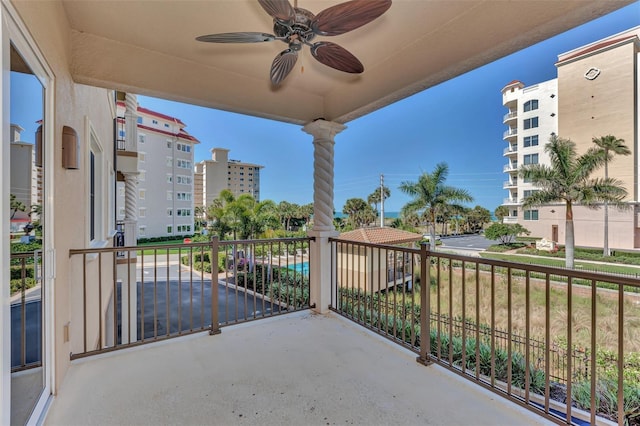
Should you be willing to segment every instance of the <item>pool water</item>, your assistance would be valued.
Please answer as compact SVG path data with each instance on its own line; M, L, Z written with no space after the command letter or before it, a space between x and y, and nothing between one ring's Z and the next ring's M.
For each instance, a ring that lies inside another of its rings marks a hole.
M287 266L288 269L301 273L306 274L308 274L309 270L309 263L308 261L306 262L298 263L290 265Z

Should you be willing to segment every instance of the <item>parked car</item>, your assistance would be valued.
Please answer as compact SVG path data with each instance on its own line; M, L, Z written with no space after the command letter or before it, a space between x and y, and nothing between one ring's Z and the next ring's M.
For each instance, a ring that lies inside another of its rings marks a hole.
M424 234L423 237L424 240L430 241L431 236L429 235L431 234ZM437 241L441 240L441 236L439 235L435 235L435 240Z

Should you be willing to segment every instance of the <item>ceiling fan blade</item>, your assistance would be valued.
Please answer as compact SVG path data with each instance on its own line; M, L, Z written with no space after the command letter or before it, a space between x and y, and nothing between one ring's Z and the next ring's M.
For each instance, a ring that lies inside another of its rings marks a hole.
M279 85L287 76L291 71L295 65L298 57L297 51L293 50L290 48L283 51L275 57L271 67L270 74L271 82L275 85Z
M311 25L312 30L317 34L327 36L339 35L360 27L374 20L386 12L392 4L392 0L353 0L330 7L317 14Z
M363 64L351 53L342 47L334 43L325 41L321 41L313 44L311 47L311 52L314 58L325 65L344 72L353 73L361 73L365 70Z
M287 23L291 24L295 19L295 12L293 8L288 0L258 0L259 3L263 8L269 15L285 24Z
M267 42L275 40L276 36L269 34L257 32L234 32L230 33L226 33L203 35L196 38L197 41L219 43L246 43Z

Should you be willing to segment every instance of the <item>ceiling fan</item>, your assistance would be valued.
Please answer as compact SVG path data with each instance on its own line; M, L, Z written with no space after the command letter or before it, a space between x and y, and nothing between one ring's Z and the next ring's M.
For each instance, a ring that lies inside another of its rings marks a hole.
M352 0L327 8L316 15L305 9L297 7L297 0L294 8L288 0L257 0L263 9L273 18L275 35L258 32L236 32L205 35L197 37L197 41L219 43L253 43L279 40L289 44L287 48L277 55L271 66L270 77L272 83L277 86L284 80L294 67L303 44L309 46L312 56L326 66L348 73L362 73L365 67L353 54L337 44L327 41L311 42L317 36L333 36L342 34L360 27L374 20L386 12L391 6L392 0Z

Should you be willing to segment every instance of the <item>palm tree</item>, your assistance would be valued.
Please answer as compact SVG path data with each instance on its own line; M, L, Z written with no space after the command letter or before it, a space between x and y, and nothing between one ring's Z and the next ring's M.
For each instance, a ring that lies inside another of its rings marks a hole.
M17 212L20 211L24 212L26 209L26 207L22 201L18 200L16 196L14 194L10 194L10 208L12 212L11 215L10 219L13 219Z
M447 206L450 205L456 206L458 202L472 202L473 198L467 190L444 185L448 174L448 165L445 163L438 163L431 174L425 172L419 177L417 182L402 182L399 187L400 190L413 198L413 200L406 204L402 209L403 213L407 214L413 212L422 211L423 216L429 221L430 231L430 249L435 251L435 223L437 214Z
M627 191L618 180L610 178L590 178L591 174L605 163L606 158L603 150L593 147L581 156L577 156L575 142L553 135L545 146L545 152L550 156L550 165L532 164L523 166L519 173L522 178L528 179L541 189L522 199L524 209L556 202L564 202L566 208L565 221L565 262L567 268L574 268L574 252L575 242L573 218L573 206L579 204L591 208L598 208L598 202L607 201L618 206L623 205L622 201L627 195Z
M608 178L608 162L612 159L613 155L630 155L631 153L630 149L625 145L623 139L618 139L612 135L609 135L598 138L593 138L592 140L594 144L605 152L604 175L605 179ZM604 201L604 231L603 252L603 256L610 256L610 251L608 241L608 202Z
M494 214L496 218L500 220L500 223L504 223L504 217L509 216L509 210L507 206L501 205L494 210Z

